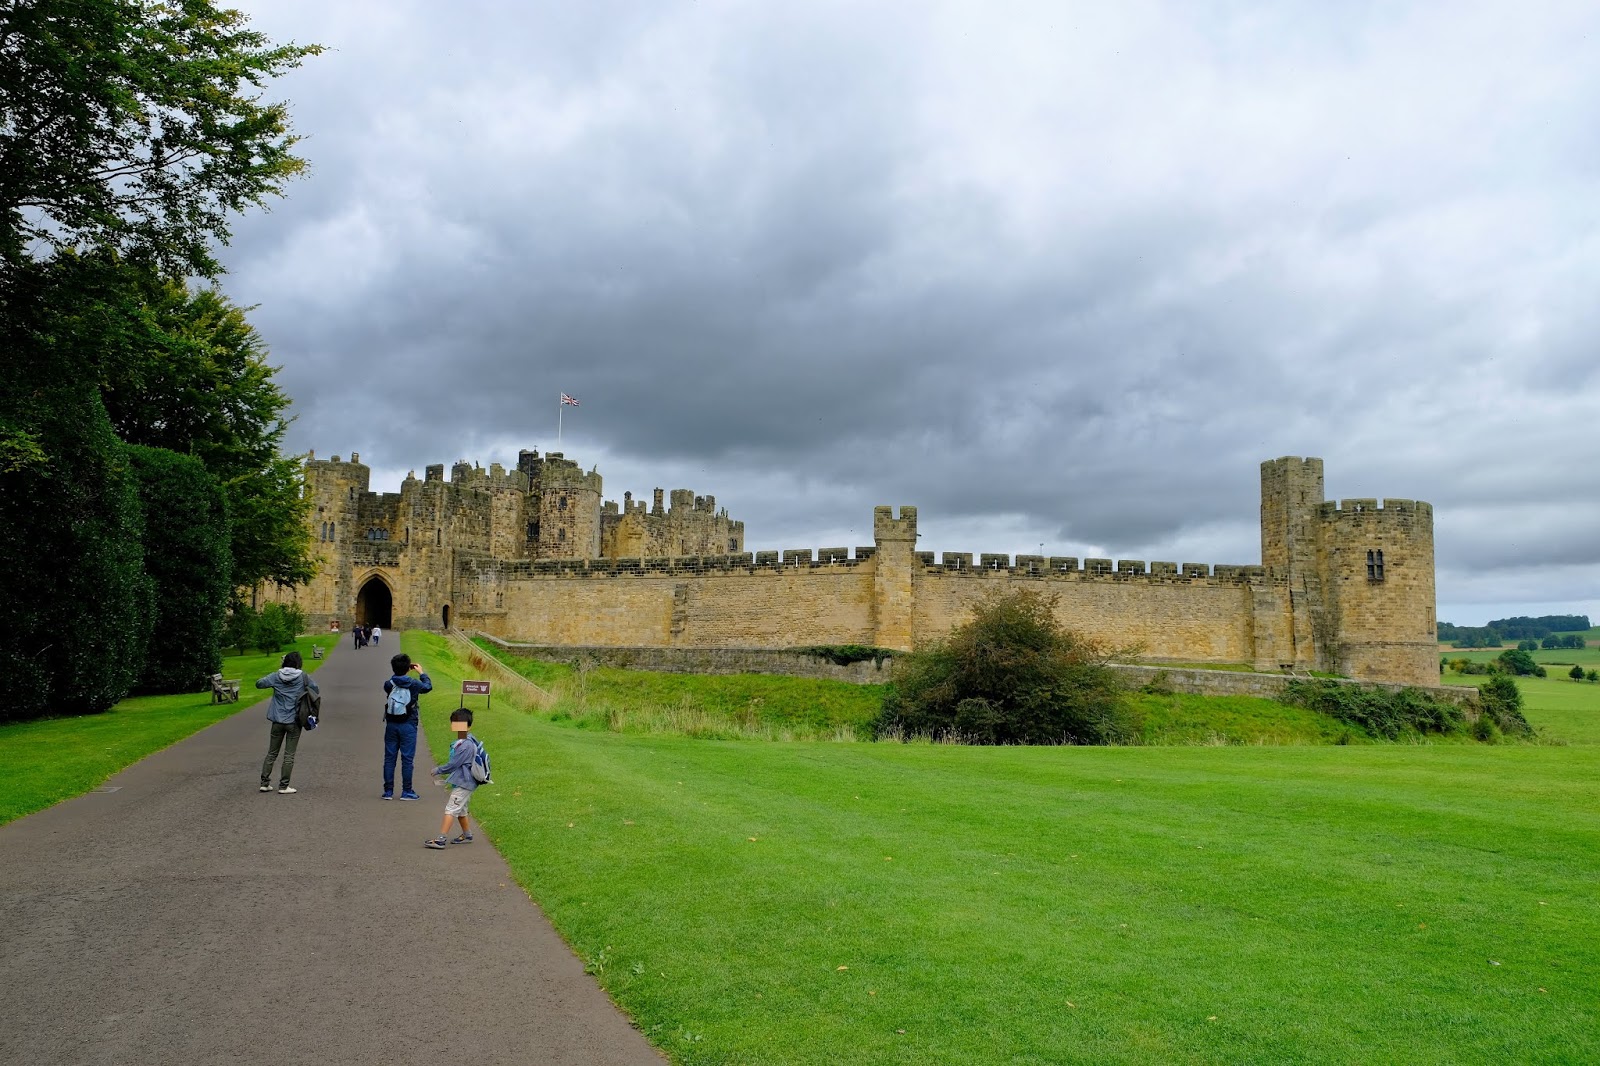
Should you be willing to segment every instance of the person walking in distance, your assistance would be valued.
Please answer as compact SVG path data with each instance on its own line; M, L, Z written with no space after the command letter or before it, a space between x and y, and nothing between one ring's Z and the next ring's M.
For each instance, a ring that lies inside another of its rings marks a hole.
M383 683L386 696L384 712L385 731L384 736L383 799L390 800L394 795L394 773L397 754L400 762L402 775L401 800L417 800L420 796L413 790L413 771L419 721L419 697L432 689L431 680L421 665L412 662L406 653L399 652L391 658L392 677ZM417 678L410 677L411 671L417 671Z
M267 716L271 724L269 749L262 763L259 792L272 792L271 776L281 748L283 752L283 762L277 791L284 796L298 792L290 783L301 728L297 719L297 704L302 694L308 690L320 693L316 681L302 669L302 657L298 651L291 651L284 656L279 670L257 680L255 688L272 688L273 693L269 701Z
M374 625L371 629L371 643L375 646L379 646L382 631L380 626Z

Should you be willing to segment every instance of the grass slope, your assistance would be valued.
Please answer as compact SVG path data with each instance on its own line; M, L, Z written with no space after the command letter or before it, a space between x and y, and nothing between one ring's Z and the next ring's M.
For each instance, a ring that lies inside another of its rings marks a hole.
M479 792L472 806L523 885L639 1026L679 1063L1575 1062L1600 1060L1600 988L1593 980L1600 926L1590 895L1600 872L1600 748L1454 745L1334 747L972 748L932 745L725 742L571 729L499 704L474 729L494 751L497 784ZM443 688L460 676L437 642L407 638ZM430 738L443 738L446 700L426 707Z
M867 736L867 726L881 705L885 686L767 675L690 675L607 669L579 672L568 666L518 657L481 638L475 642L480 649L558 696L553 716L586 727L636 733L665 733L715 739L850 739ZM1141 742L1148 744L1283 744L1332 743L1350 730L1329 715L1258 698L1131 693L1128 700L1141 724Z
M278 668L283 652L224 657L222 672L225 677L244 679L238 704L213 705L209 692L128 698L101 715L39 720L0 726L0 800L0 825L91 790L127 766L265 698L270 691L251 688L254 680ZM310 656L313 643L328 644L324 637L301 637L293 644L313 671L321 664Z
M777 675L742 674L705 676L599 668L580 672L571 667L517 657L480 638L476 643L483 651L560 697L554 713L587 727L638 733L668 732L688 736L732 738L755 736L771 739L851 739L868 724L880 706L884 687Z

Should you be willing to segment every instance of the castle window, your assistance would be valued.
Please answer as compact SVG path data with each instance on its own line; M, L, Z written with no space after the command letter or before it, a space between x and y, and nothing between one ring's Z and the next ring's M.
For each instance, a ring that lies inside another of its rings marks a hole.
M436 528L436 546L442 545L442 530Z
M408 545L409 544L410 530L410 526L405 527L405 532L404 543Z
M538 524L535 522L529 522L527 525L527 539L530 541L536 540L538 536Z
M1367 574L1369 581L1380 582L1385 580L1383 550L1368 550L1367 555Z
M330 541L335 540L336 538L336 523L331 523L330 521L328 528L328 536Z
M563 529L558 530L558 541L564 542L566 538L566 531L563 527Z
M563 511L567 510L567 499L564 495L558 498L558 510Z

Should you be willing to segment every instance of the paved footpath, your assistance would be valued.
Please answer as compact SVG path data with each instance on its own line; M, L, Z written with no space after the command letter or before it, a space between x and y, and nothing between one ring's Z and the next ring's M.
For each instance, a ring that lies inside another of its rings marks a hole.
M259 769L269 736L264 704L258 704L132 766L107 783L117 791L85 795L0 828L0 1064L314 1064L497 1063L563 1066L664 1063L608 999L510 876L505 863L484 839L438 853L420 845L438 829L445 793L426 776L432 764L419 741L417 783L422 802L381 801L382 685L395 644L386 638L378 648L339 647L315 675L324 695L324 724L300 743L291 796L257 792ZM424 700L455 700L441 691Z

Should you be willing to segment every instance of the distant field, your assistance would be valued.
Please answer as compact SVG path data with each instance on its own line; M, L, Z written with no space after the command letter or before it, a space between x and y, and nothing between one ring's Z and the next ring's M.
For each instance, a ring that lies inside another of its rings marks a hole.
M517 878L639 1028L679 1064L1268 1063L1600 1062L1600 921L1590 891L1600 878L1600 747L1453 744L1267 747L972 748L943 745L724 741L582 729L500 704L474 728L494 752L495 781L472 806ZM454 684L462 672L437 637L411 634L438 684ZM443 704L424 709L430 742L445 737Z
M1526 715L1531 723L1550 737L1570 743L1600 744L1600 683L1574 682L1566 674L1573 664L1587 669L1600 670L1600 627L1584 634L1588 646L1582 649L1540 649L1530 653L1535 661L1547 667L1547 678L1517 677L1515 681L1523 695ZM1487 662L1495 659L1504 651L1517 645L1510 641L1504 648L1464 650L1441 644L1438 652L1442 658ZM1475 686L1484 680L1483 675L1464 675L1448 670L1440 677L1443 683L1449 685Z
M1524 712L1530 723L1550 738L1576 744L1600 744L1600 684L1587 682L1579 683L1559 674L1553 665L1547 678L1525 677L1513 678L1524 698ZM1463 675L1448 670L1440 679L1445 685L1475 686L1485 680L1484 675ZM1569 651L1565 655L1582 654Z

